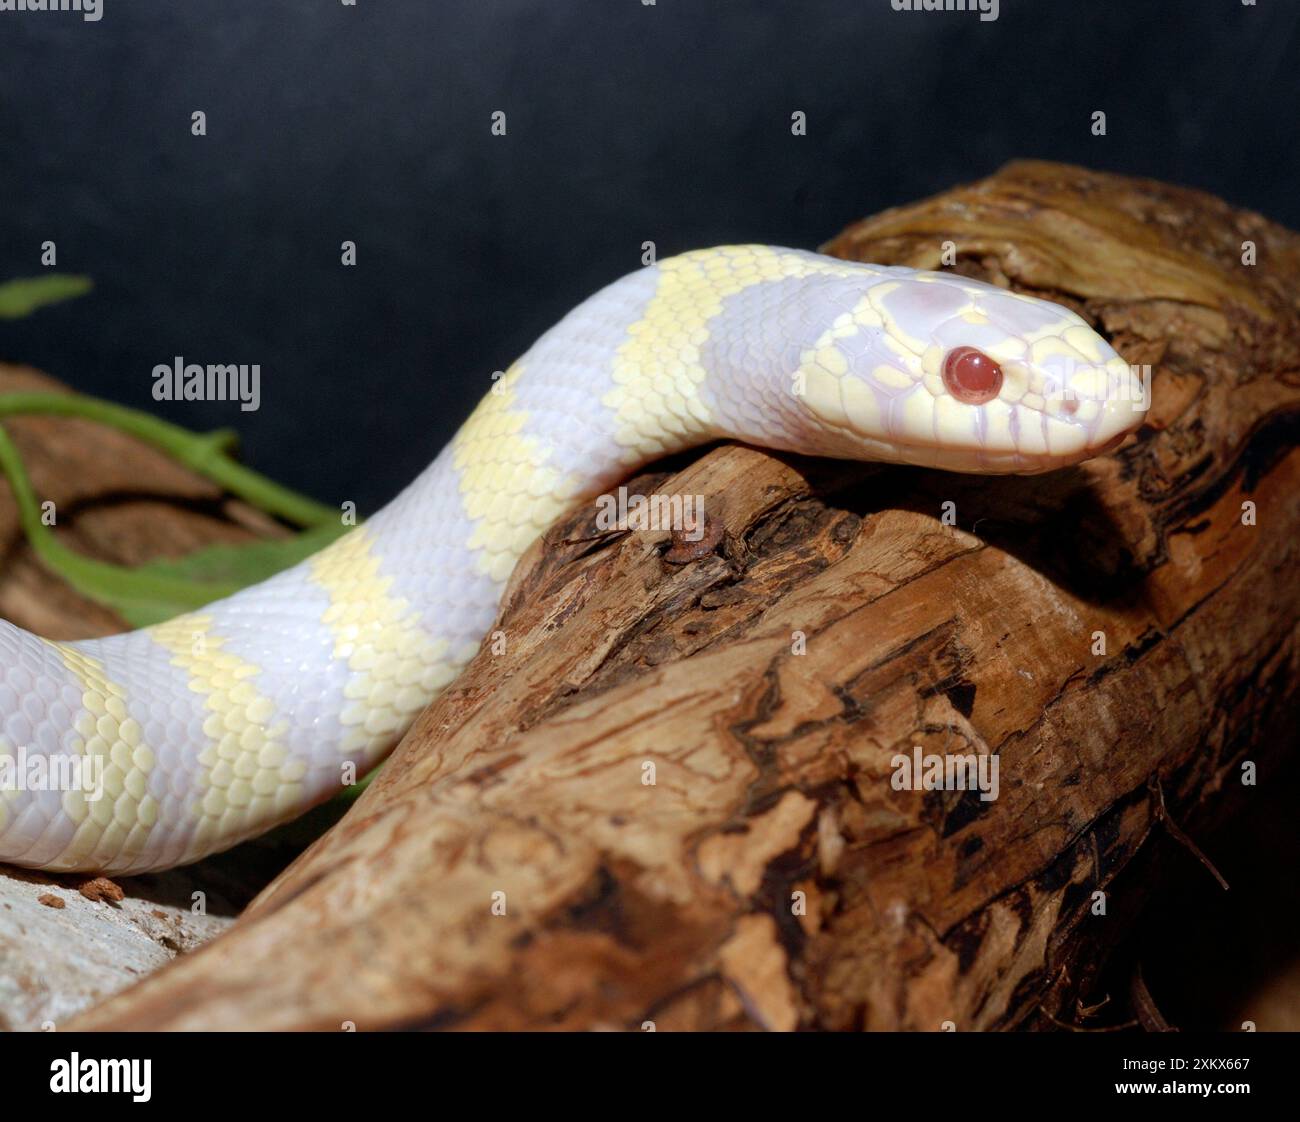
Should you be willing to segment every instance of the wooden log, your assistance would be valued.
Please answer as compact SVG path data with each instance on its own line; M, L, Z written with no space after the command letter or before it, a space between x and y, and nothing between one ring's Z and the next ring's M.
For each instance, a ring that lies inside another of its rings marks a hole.
M1300 458L1294 442L1300 397L1300 237L1197 192L1059 165L1018 162L986 180L857 224L829 245L841 256L937 268L950 240L962 271L1076 306L1132 361L1154 367L1154 407L1138 437L1109 457L1044 477L990 478L802 460L727 445L637 482L670 494L701 494L722 537L716 550L692 559L661 531L595 536L591 506L572 512L520 564L494 634L460 680L425 713L355 809L263 892L228 933L73 1022L81 1028L477 1028L986 1029L1088 1022L1077 1006L1156 875L1151 835L1253 811L1285 756L1296 713ZM1000 794L989 802L973 791L895 789L899 757L928 752L997 758ZM1258 264L1242 265L1245 241L1257 246Z

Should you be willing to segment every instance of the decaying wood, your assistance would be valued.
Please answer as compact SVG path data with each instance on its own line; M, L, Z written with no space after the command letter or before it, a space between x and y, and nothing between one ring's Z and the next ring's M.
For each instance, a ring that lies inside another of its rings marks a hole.
M243 904L289 857L264 844L165 875L122 879L120 901L112 889L80 891L91 878L45 875L0 865L0 1029L36 1028L48 1023L57 1026L99 998L123 988L228 927ZM122 564L136 564L161 556L178 556L207 545L240 542L284 532L253 509L224 498L217 488L133 439L94 423L66 418L19 417L5 421L41 500L54 501L61 539L87 555ZM0 615L49 638L70 639L109 634L127 627L112 612L84 598L38 565L25 544L10 491L0 484ZM59 392L60 385L30 369L0 364L0 392Z
M666 532L595 536L590 507L571 514L521 564L496 630L463 678L424 714L377 781L342 822L281 875L221 938L73 1022L91 1028L631 1028L989 1028L1078 1023L1091 978L1141 900L1158 818L1150 781L1157 778L1169 815L1191 837L1216 815L1249 812L1286 751L1296 715L1300 458L1293 441L1300 402L1300 237L1198 193L1056 165L1022 162L980 183L857 224L829 246L841 256L934 267L951 240L961 271L1062 300L1098 324L1130 361L1154 366L1154 407L1139 437L1108 458L1044 477L988 478L801 460L724 446L637 486L702 496L726 534L710 555L669 564ZM1001 794L893 789L894 757L913 751L997 753ZM1242 784L1243 762L1258 766L1259 786ZM1258 264L1241 264L1244 241L1256 243ZM1095 892L1108 893L1107 917L1094 916Z

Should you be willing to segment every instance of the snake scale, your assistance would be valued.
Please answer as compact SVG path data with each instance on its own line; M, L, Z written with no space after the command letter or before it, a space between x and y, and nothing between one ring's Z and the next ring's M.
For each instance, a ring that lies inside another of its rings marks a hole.
M268 829L338 792L346 768L361 776L388 753L424 706L457 676L491 626L506 581L522 552L575 500L598 494L649 460L722 437L811 455L893 462L962 472L1034 473L1073 464L1110 449L1143 420L1143 396L1134 372L1082 317L1058 305L952 274L852 263L799 250L749 244L698 250L654 263L609 285L573 309L509 368L431 465L380 513L313 557L255 587L162 625L92 641L50 642L0 621L0 756L47 779L0 788L0 861L45 869L131 873L189 863Z

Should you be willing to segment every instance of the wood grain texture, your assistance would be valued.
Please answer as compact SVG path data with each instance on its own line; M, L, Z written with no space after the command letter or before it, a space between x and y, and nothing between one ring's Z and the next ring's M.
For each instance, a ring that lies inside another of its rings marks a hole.
M1159 871L1152 858L1157 782L1171 814L1190 834L1223 815L1248 814L1291 747L1297 704L1300 357L1300 238L1197 192L1056 165L1021 162L979 183L855 224L828 247L846 258L937 267L945 240L959 247L959 270L1068 303L1099 326L1129 361L1154 366L1155 405L1138 436L1108 458L1039 478L975 478L898 468L805 461L727 445L640 480L634 489L705 495L707 513L726 530L713 554L670 564L668 532L595 536L591 507L574 511L520 563L494 635L455 686L425 713L353 811L267 888L224 936L73 1022L81 1028L385 1028L852 1029L995 1029L1079 1020L1078 1003ZM997 753L1001 797L986 803L973 792L894 790L892 758L919 745L927 752ZM1258 265L1240 264L1243 240L1258 243ZM1241 784L1245 760L1259 766L1260 786ZM1096 891L1108 892L1108 916L1091 914Z

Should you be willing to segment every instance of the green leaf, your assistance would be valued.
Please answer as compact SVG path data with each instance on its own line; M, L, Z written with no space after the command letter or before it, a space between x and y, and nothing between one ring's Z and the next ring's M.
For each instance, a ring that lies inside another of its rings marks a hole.
M256 541L243 546L211 546L176 560L161 560L134 567L121 566L86 557L62 544L42 521L40 509L19 454L4 430L0 426L0 470L8 477L17 503L24 533L42 563L87 597L114 610L134 627L150 626L194 610L262 580L306 558L342 534L345 529L338 521L315 526L288 539Z
M83 295L92 289L93 283L89 277L57 274L48 274L39 277L13 280L0 285L0 319L15 319L24 318L43 306L58 303Z
M304 528L339 521L339 511L290 490L232 460L229 454L237 441L237 434L227 429L202 434L194 433L146 413L84 395L60 393L18 393L0 394L0 417L23 415L76 416L114 427L147 443L259 509Z
M52 554L46 549L37 549L46 565L88 597L111 608L134 627L146 627L189 612L262 581L316 553L345 532L345 528L336 524L302 532L284 540L261 540L238 546L227 545L211 546L176 559L158 560L129 568L94 561L61 549Z
M255 584L302 561L340 537L348 529L337 522L305 531L285 539L256 541L243 545L220 545L203 548L178 559L160 560L134 567L133 572L156 575L170 579L230 585L240 588Z
M117 609L137 627L164 620L184 611L189 611L246 587L256 584L310 557L346 532L346 527L334 523L313 528L285 539L256 541L243 545L220 545L203 548L177 559L158 560L133 567L128 571L160 589L186 587L193 591L194 599L185 604L169 603L164 596L149 604L121 604Z

